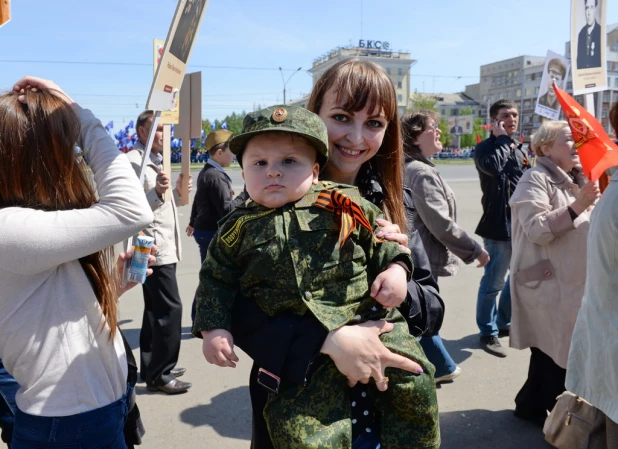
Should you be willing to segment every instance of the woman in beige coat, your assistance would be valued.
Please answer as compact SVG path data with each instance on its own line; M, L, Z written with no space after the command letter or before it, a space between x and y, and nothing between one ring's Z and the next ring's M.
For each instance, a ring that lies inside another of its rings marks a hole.
M586 271L586 243L589 225L589 209L599 195L598 187L583 177L572 135L566 121L545 122L532 138L532 146L538 157L536 166L523 175L510 200L512 215L512 244L511 273L512 317L510 339L510 346L519 349L532 348L528 378L516 397L515 416L542 425L549 411L554 407L556 397L565 390L565 382L567 358L574 326L583 295Z

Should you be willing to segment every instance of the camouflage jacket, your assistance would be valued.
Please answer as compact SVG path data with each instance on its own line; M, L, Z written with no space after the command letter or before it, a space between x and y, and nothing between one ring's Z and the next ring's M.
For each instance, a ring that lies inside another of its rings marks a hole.
M269 209L251 200L239 206L220 222L218 230L209 247L207 257L200 272L200 282L197 292L197 314L193 330L194 335L201 337L200 331L220 328L229 330L234 300L238 293L254 300L269 315L288 313L302 315L309 311L330 331L350 322L354 317L370 314L377 304L369 295L372 282L391 262L402 261L412 273L412 261L408 254L400 249L397 243L377 240L367 229L357 226L343 246L339 244L340 219L336 214L313 205L321 190L335 188L340 189L361 207L369 222L376 229L375 221L383 214L377 207L362 198L356 188L322 181L298 201L276 209Z

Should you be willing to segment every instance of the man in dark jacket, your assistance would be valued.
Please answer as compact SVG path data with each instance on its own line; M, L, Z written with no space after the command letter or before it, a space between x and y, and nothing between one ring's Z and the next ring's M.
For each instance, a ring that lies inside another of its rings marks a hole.
M477 301L477 323L479 327L481 344L487 352L500 357L506 357L506 352L498 340L499 332L508 333L511 315L510 278L505 279L508 273L511 255L511 214L509 200L520 178L529 165L521 144L512 138L518 128L519 115L515 104L507 100L499 100L491 106L490 112L493 128L491 136L475 147L475 164L478 171L483 195L482 200L483 214L475 232L484 239L484 248L489 252L490 262L484 267L484 274L480 283ZM500 300L498 308L495 300L500 292Z
M241 194L234 200L231 179L224 171L224 167L229 167L234 159L234 155L229 148L229 141L232 136L232 132L221 129L209 133L206 142L206 148L210 156L200 173L198 177L196 194L193 203L189 224L186 229L187 235L194 237L200 249L201 262L203 263L206 257L208 247L217 229L217 223L248 196ZM195 316L195 299L194 298L191 314L193 320Z

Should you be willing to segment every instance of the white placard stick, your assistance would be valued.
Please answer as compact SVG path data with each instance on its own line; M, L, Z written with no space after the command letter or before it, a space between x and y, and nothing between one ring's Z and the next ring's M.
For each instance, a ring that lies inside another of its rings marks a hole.
M145 170L150 162L150 156L151 150L161 113L160 111L154 111L152 123L148 137L140 169L139 176L140 183L143 187L144 182ZM122 281L122 287L125 287L128 281L129 272L129 268L131 260L127 258L124 262ZM134 237L129 237L125 243L125 252L133 245Z

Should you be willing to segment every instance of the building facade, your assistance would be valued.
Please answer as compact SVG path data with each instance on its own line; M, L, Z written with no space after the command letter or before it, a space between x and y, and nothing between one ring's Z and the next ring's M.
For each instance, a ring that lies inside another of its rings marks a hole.
M507 99L515 102L520 112L520 131L517 136L521 138L522 132L526 142L545 118L534 113L543 75L545 57L525 55L480 66L480 83L466 86L465 94L479 102L481 111L480 115L488 119L488 109L491 104L500 99ZM606 53L608 77L608 89L594 94L595 104L595 114L610 136L613 132L608 119L609 109L614 102L618 100L618 24L607 25L607 49ZM567 92L572 93L572 82L570 72L567 82ZM565 43L565 56L570 59L570 42ZM575 96L576 100L583 104L583 96Z
M400 114L410 107L410 69L416 62L408 51L392 51L389 43L380 41L360 40L357 46L338 47L315 59L309 72L312 76L314 86L323 73L339 61L351 58L357 58L373 62L383 67L391 79L396 90L398 109ZM295 100L289 103L306 106L308 99L308 95L300 99Z
M415 103L420 99L425 99L435 101L434 107L442 118L448 119L450 117L465 115L473 115L476 117L484 117L485 110L479 102L463 92L461 93L446 94L422 93L413 93L410 99L412 109L415 107ZM465 113L466 110L471 110L471 113Z

